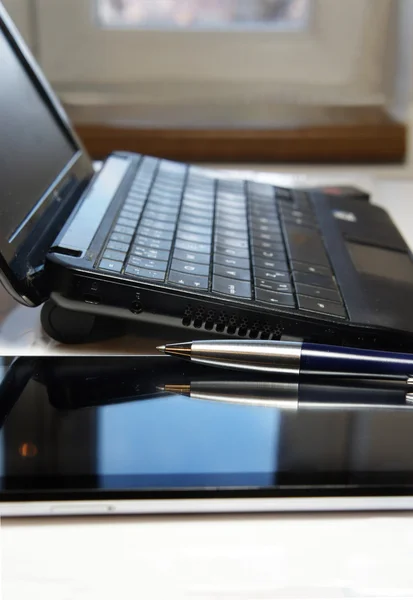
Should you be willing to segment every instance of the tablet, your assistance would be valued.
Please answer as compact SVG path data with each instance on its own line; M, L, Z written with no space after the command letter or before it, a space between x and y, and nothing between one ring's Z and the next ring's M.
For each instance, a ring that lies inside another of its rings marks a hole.
M413 509L413 409L400 410L400 399L406 395L405 383L323 381L310 383L313 406L302 407L298 400L303 389L296 380L279 380L186 364L169 357L42 357L2 358L0 369L0 512L2 516L105 514L314 511ZM394 401L394 407L383 408L383 399Z

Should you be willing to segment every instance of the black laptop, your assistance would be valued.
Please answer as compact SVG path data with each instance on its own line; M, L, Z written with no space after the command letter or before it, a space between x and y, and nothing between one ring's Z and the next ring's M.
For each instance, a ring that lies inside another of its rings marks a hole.
M257 339L299 338L314 341L399 349L413 349L413 264L407 245L385 211L369 203L367 195L354 189L336 188L305 190L285 189L262 183L212 177L199 167L119 151L109 156L98 173L76 136L65 113L0 4L0 270L2 283L17 301L32 307L51 299L53 305L73 317L68 323L88 314L187 328L190 339L197 334Z

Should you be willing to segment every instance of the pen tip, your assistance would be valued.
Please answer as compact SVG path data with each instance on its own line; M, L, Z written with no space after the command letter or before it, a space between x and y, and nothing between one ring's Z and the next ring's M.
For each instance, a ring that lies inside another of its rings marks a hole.
M165 386L161 385L157 385L159 386L156 386L156 391L159 392L165 392L166 390L165 391Z
M156 347L157 350L162 353L165 353L166 349L166 346L164 345L162 346L160 346Z

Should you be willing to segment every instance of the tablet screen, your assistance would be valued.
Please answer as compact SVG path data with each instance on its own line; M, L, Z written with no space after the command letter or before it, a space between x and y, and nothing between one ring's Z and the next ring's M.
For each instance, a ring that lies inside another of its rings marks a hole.
M236 373L190 366L167 358L100 358L48 358L3 360L3 383L0 389L4 411L0 436L0 487L2 499L29 497L89 496L143 497L193 494L248 493L278 495L333 493L357 494L360 489L375 494L390 491L409 495L413 489L413 410L335 409L333 404L338 392L335 386L313 386L312 395L320 393L325 409L302 406L296 410L294 394L302 394L295 384L253 380L241 381ZM349 403L368 393L371 401L371 390L353 388L341 390L341 402L347 393ZM376 390L378 398L405 393L398 387L394 390ZM252 404L269 384L273 392L265 393L266 403ZM286 384L290 387L282 409L274 405L285 395ZM331 396L332 405L325 401Z

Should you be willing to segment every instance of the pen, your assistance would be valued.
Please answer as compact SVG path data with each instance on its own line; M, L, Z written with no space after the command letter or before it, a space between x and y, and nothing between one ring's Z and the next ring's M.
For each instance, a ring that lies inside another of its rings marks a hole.
M196 380L186 384L168 384L158 389L168 393L182 395L194 399L275 408L288 411L306 410L322 410L326 411L337 410L409 410L413 410L412 395L405 388L397 387L381 387L377 384L370 387L363 386L361 382L357 384L324 385L298 382L238 381L222 381Z
M410 378L413 374L413 355L361 349L288 341L256 341L218 340L216 341L198 341L161 346L157 348L160 352L197 363L226 368L248 370L297 376L306 375L372 378Z

